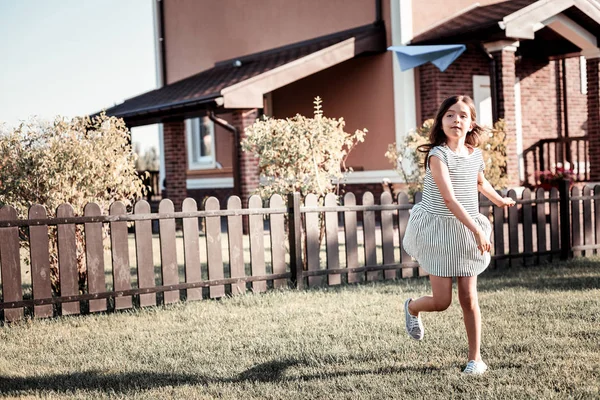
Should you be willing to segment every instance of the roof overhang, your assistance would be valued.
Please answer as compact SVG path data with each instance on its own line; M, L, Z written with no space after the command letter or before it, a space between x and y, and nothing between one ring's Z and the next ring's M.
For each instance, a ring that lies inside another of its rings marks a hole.
M288 63L246 80L224 88L220 92L224 101L223 108L263 108L263 95L277 89L353 58L356 54L356 38L351 38L344 41Z
M521 50L532 55L549 57L579 54L591 58L600 57L600 3L594 0L512 0L485 6L474 5L458 14L431 27L414 38L411 44L478 43L483 43L503 41L521 42Z
M263 108L265 94L358 56L382 53L386 51L385 27L381 24L373 24L352 29L267 51L216 63L213 68L147 93L132 98L107 110L107 114L123 118L130 127L162 122L172 119L188 118L203 115L209 110L224 112L229 109Z
M535 33L543 28L548 27L581 49L582 55L590 57L596 57L600 56L597 37L588 30L562 13L570 8L575 7L600 26L600 7L595 3L588 0L540 0L526 7L503 18L498 24L504 30L507 37L515 39L535 39Z

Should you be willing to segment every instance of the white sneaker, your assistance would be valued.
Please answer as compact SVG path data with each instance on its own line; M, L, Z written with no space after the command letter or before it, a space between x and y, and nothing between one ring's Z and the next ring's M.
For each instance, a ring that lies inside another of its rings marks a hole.
M424 333L424 328L420 317L410 314L408 306L412 299L413 298L409 298L405 303L404 307L405 309L405 322L406 330L410 337L416 340L422 340Z
M476 375L480 375L486 372L487 368L488 368L486 364L482 361L476 362L478 361L470 360L467 365L463 372L465 374Z

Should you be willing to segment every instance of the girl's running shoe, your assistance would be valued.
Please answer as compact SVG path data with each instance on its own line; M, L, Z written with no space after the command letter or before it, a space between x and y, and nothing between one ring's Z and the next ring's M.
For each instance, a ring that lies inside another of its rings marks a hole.
M463 372L463 373L467 374L476 375L480 375L486 372L487 368L488 368L486 364L482 361L476 362L478 361L470 360L467 365Z
M405 322L406 330L410 337L416 340L422 340L424 333L424 328L420 317L411 315L408 308L409 303L413 300L410 297L405 303Z

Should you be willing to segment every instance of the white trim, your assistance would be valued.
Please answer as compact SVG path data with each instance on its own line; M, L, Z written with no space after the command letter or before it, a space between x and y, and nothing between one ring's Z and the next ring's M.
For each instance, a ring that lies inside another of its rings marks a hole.
M600 58L600 49L598 48L593 48L595 49L590 49L582 50L580 54L580 55L585 57L587 59L593 59Z
M506 36L509 37L523 39L534 39L536 26L535 25L557 14L574 5L575 0L540 0L513 13L504 17L499 26L506 31Z
M163 0L154 0L152 3L153 25L155 54L156 75L156 85L158 89L164 85L162 77L163 71L161 52L160 23L158 11L158 2ZM158 139L160 163L159 164L159 186L161 190L165 190L164 184L166 173L165 166L164 128L162 122L158 124Z
M195 160L193 153L194 150L192 145L193 141L192 135L198 134L198 139L200 139L200 118L185 119L186 144L188 163L188 168L191 170L214 169L216 165L215 152L215 143L214 126L211 135L211 156L206 156L200 157L200 160Z
M416 108L415 78L413 69L402 72L396 56L391 54L393 65L393 81L395 133L395 140L397 144L403 142L410 131L417 127ZM402 45L408 43L412 38L412 7L411 0L391 0L392 38L392 45Z
M503 50L514 52L516 52L517 48L519 47L520 43L519 41L507 40L501 40L497 41L484 43L484 47L487 53Z
M234 183L233 178L227 177L223 177L221 178L195 178L186 180L186 185L187 189L202 189L225 188L233 188Z
M491 90L490 77L487 75L473 75L473 99L476 108L477 124L492 127L493 125L493 121L491 99ZM487 100L489 107L486 111L485 115L482 109L482 103ZM485 116L487 116L485 120L481 119Z
M523 156L523 140L522 117L521 92L520 81L517 76L514 87L515 97L515 114L516 136L516 148L518 164L518 172L520 181L525 181L524 161Z
M586 59L584 56L580 56L579 60L580 66L580 88L581 94L587 95L587 64Z
M383 183L383 180L386 179L393 183L402 183L404 182L396 171L392 170L372 170L370 171L355 171L348 174L345 177L341 182L343 184L374 183Z
M582 49L582 51L597 49L597 41L596 37L584 28L569 18L561 14L553 16L542 23L569 41Z
M162 51L161 42L165 39L160 37L160 23L158 11L158 2L163 0L152 0L152 6L153 22L155 55L156 77L156 84L157 88L163 87L164 83L162 77L163 73L161 59L162 61Z
M505 17L499 23L500 27L506 31L506 36L509 37L523 39L533 39L537 30L546 25L546 21L559 14L569 8L574 6L593 20L600 24L600 5L594 0L539 0Z

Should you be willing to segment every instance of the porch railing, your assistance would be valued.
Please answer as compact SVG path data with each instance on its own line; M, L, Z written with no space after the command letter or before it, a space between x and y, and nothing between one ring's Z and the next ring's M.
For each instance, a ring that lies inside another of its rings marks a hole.
M563 169L568 170L574 181L579 182L590 181L589 156L589 141L588 136L582 136L580 137L575 137L544 139L537 142L528 148L523 152L523 159L525 175L525 186L536 186L541 183L536 175L537 172L549 171L553 173L557 172L557 169Z

